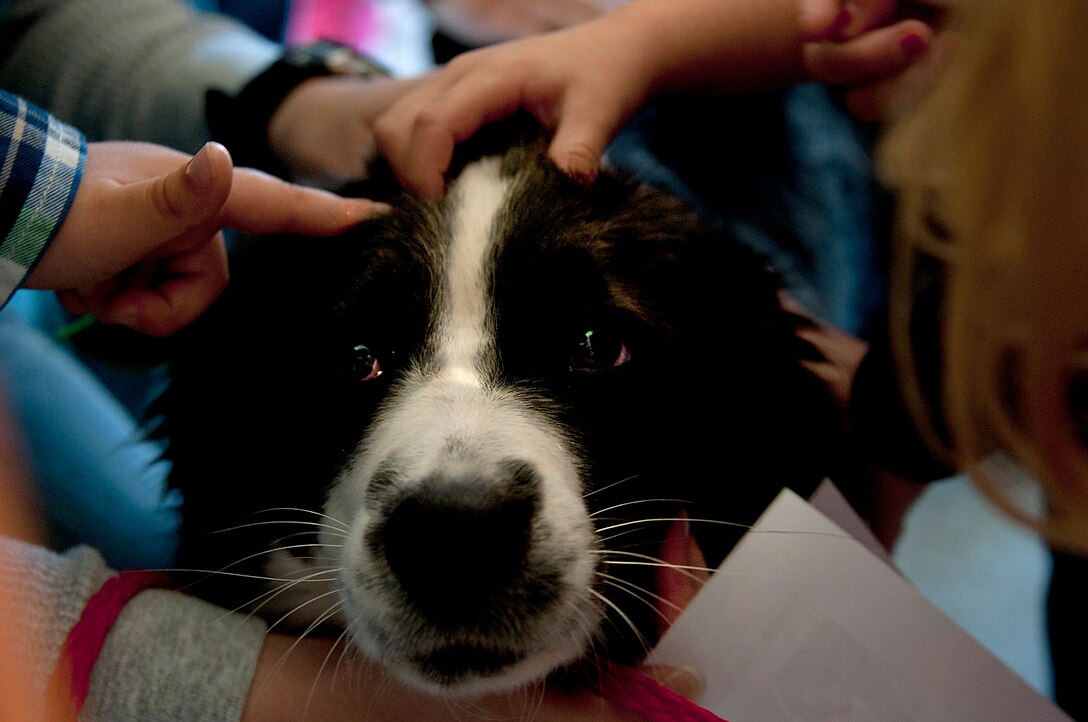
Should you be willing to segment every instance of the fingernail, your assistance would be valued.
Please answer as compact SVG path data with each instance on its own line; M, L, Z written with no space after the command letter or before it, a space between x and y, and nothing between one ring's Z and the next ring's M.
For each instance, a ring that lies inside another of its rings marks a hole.
M572 168L567 170L567 175L579 184L588 186L593 184L597 175L597 168L581 169Z
M214 180L214 173L212 164L209 155L208 144L205 144L189 162L186 169L186 174L195 188L202 191L207 190L212 187Z
M921 35L914 33L910 33L902 38L899 43L901 48L905 55L910 56L917 55L925 51L928 46L927 41Z
M836 19L836 23L843 22L844 24L839 31L841 40L852 39L858 36L864 28L862 24L865 17L858 15L858 10L857 3L847 0L840 14Z
M357 223L384 215L392 210L392 206L383 202L371 201L367 199L348 199L345 205L345 214L349 222Z

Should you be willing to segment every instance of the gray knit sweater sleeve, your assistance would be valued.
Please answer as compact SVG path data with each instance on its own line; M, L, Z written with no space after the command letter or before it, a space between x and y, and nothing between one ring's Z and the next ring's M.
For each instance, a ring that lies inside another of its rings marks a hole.
M196 13L182 0L13 0L7 17L0 19L0 88L21 95L83 131L89 140L120 139L156 142L194 153L209 138L203 110L205 91L214 87L233 94L277 58L282 48L241 24L217 15Z
M90 691L80 719L143 722L193 720L212 722L239 720L266 631L262 622L226 611L183 594L160 590L146 590L129 601L113 625L91 675ZM78 620L86 603L112 573L94 550L79 546L63 554L0 537L0 577L5 585L0 597L6 621L0 628L0 642L8 652L21 655L18 663L34 696L41 696L69 630Z

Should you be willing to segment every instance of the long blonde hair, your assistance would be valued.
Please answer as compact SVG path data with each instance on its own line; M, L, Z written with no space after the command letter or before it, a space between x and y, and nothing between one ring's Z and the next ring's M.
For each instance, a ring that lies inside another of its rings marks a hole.
M956 18L957 48L939 82L911 113L889 127L878 156L880 172L899 200L891 296L893 337L905 395L926 437L939 446L938 435L928 428L906 334L913 272L922 256L938 259L944 267L946 292L943 320L943 387L940 402L951 436L950 454L1002 508L1042 532L1055 547L1088 551L1088 435L1083 394L1088 386L1088 0L964 0ZM1002 496L986 462L999 450L1011 456L1043 486L1047 509L1037 517Z

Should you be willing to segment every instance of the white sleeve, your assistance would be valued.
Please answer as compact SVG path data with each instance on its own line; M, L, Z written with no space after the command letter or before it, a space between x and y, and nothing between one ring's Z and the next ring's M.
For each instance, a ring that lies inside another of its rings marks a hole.
M142 722L188 720L235 722L240 719L264 638L265 624L256 618L230 612L184 594L162 590L147 590L134 597L123 609L108 637L90 678L90 692L80 719Z
M264 638L265 626L261 620L231 613L183 593L147 589L129 600L112 626L90 677L90 691L79 719L122 721L186 720L231 721L240 719ZM14 668L22 672L29 694L41 699L64 642L88 601L112 574L96 551L79 546L63 554L7 538L0 538L0 609L6 622L0 626L0 644L7 654L17 655Z

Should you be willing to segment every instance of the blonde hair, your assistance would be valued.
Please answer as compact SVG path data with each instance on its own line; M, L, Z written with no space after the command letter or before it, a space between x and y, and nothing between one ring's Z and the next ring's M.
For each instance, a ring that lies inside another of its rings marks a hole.
M891 296L893 342L907 400L925 436L939 446L938 436L926 423L925 407L914 372L907 330L913 274L922 258L935 258L942 264L946 293L942 319L943 385L940 402L952 441L948 452L1004 510L1041 531L1054 546L1088 551L1088 439L1083 406L1077 409L1072 396L1083 392L1088 379L1088 1L964 0L954 21L957 43L953 58L933 89L909 115L890 126L877 157L882 177L897 194L898 210ZM1047 507L1041 515L1031 515L1001 494L986 461L998 450L1009 454L1043 486Z

